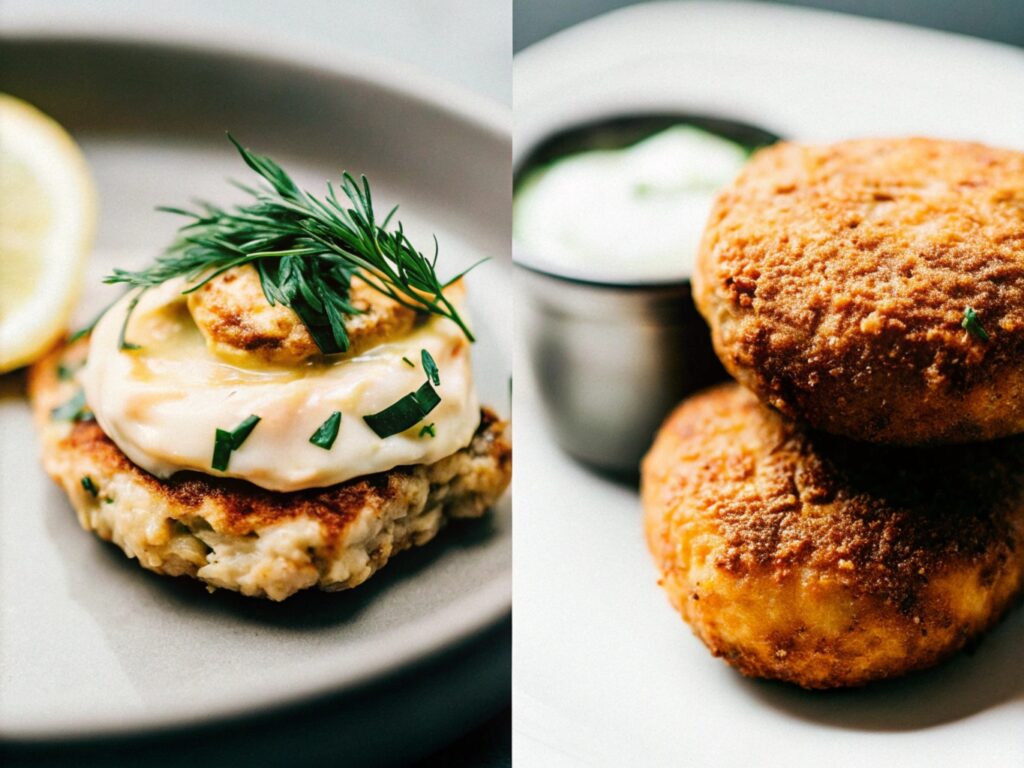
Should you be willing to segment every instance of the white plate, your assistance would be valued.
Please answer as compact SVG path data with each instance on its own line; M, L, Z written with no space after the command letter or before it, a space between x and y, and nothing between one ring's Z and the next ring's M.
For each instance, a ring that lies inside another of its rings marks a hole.
M785 685L746 680L710 655L666 602L642 538L639 505L635 491L603 480L570 461L553 446L518 344L515 407L517 427L514 660L514 760L521 765L853 766L1024 765L1024 610L1016 610L978 649L926 674L857 691L811 694ZM552 130L596 117L647 111L700 112L750 122L791 138L830 140L860 135L930 134L1024 147L1024 54L1016 49L892 24L795 9L731 3L661 3L630 8L576 27L527 50L515 60L516 157Z
M198 582L154 576L78 527L68 502L41 470L20 375L0 380L0 737L41 740L130 733L242 715L375 681L492 628L507 618L511 601L510 500L507 496L486 520L453 524L429 546L400 556L366 584L348 593L300 595L279 605L222 592L210 596ZM509 224L510 137L507 111L394 65L335 58L329 68L301 60L184 43L13 37L4 40L4 89L32 101L64 123L80 141L96 175L102 210L85 305L101 306L110 293L98 280L114 266L148 261L169 241L179 221L153 206L232 196L226 177L249 181L248 172L222 135L226 128L259 152L273 155L311 191L346 169L369 176L380 211L397 203L413 242L429 244L433 232L441 243L442 271L453 273L484 255L493 258L469 277L471 311L480 340L473 350L482 401L507 414L511 363ZM377 740L400 740L409 720L390 724Z

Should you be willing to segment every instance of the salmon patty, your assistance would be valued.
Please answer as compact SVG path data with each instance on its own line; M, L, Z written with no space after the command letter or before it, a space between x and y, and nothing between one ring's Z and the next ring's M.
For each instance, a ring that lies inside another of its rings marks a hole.
M29 390L42 439L44 468L66 492L82 526L113 542L146 569L173 576L188 575L214 588L234 589L244 594L282 600L300 590L313 587L331 591L350 588L362 583L399 551L429 542L448 519L479 517L501 496L511 480L511 449L506 424L485 408L478 430L468 446L437 462L397 468L327 487L285 493L265 490L245 481L212 477L194 472L182 472L162 481L133 464L90 417L74 419L74 407L54 416L53 409L71 401L79 391L77 383L57 373L74 369L85 356L87 341L69 347L60 347L30 370Z
M663 425L642 467L642 496L647 540L671 602L709 649L746 675L783 680L808 688L855 686L929 667L952 655L997 622L1021 592L1024 575L1024 435L968 447L946 446L914 449L877 446L810 431L763 405L752 393L733 383L706 391L684 402Z
M784 143L761 151L716 202L703 239L694 278L696 303L711 326L716 351L731 374L775 407L822 430L867 441L908 445L981 441L1024 432L1024 153L969 143L913 138L856 140L821 146Z

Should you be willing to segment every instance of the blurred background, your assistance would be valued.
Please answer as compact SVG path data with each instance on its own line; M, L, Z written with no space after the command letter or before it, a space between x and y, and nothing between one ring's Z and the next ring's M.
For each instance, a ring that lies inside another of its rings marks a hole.
M1024 47L1024 3L1020 0L782 0L781 4L811 7L889 20L965 34ZM637 4L638 0L514 0L514 44L516 52L560 30L592 17L620 7ZM781 0L754 0L769 3Z
M511 106L511 77L507 53L511 47L512 0L301 0L287 3L276 0L148 0L144 3L115 0L4 0L0 5L0 23L30 24L42 30L69 28L121 34L148 27L210 39L221 35L250 40L255 48L267 39L276 44L289 41L311 55L331 56L332 52L363 52L371 56L393 59Z

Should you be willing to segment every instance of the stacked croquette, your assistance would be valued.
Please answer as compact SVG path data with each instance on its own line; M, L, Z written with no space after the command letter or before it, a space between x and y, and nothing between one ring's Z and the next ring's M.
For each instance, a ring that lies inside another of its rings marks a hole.
M668 418L643 464L642 489L647 538L671 601L710 649L746 674L789 681L812 689L858 685L928 667L954 654L998 621L1021 595L1024 576L1024 153L968 143L923 139L868 139L821 146L784 143L758 153L733 185L719 196L705 234L694 279L695 300L710 326L717 355L737 381L691 397Z

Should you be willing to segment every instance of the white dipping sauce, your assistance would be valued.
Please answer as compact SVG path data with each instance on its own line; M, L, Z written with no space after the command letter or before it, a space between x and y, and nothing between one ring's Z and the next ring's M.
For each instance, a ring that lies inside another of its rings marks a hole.
M517 190L514 203L514 233L517 244L517 259L527 265L565 276L610 283L641 283L680 280L691 276L695 254L717 190L729 183L747 161L748 152L740 145L690 126L675 126L624 149L586 151L566 157L530 173Z

